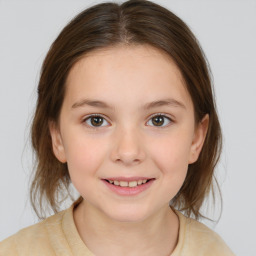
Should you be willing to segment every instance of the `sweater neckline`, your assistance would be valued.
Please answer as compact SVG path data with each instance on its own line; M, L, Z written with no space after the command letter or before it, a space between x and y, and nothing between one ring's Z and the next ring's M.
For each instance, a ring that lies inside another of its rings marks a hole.
M68 243L73 255L80 256L95 256L87 247L86 245L82 240L78 232L76 225L75 226L74 216L73 212L75 207L78 205L76 201L72 206L65 211L64 212L61 225L62 225L62 229ZM175 214L178 216L179 222L179 228L178 241L176 246L174 250L170 256L176 256L181 255L181 252L184 244L185 236L186 230L185 232L186 227L185 223L186 221L186 217L180 212L178 210L174 210Z

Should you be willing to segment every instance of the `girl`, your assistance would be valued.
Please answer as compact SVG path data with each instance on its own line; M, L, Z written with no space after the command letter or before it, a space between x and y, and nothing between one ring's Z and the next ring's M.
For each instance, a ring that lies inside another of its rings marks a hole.
M44 201L57 213L35 225L22 230L2 242L0 246L0 255L134 255L173 255L234 255L219 236L197 220L202 216L200 209L203 203L213 188L214 168L218 161L221 147L221 132L215 106L207 64L202 51L195 37L185 24L177 16L160 6L149 1L131 0L120 5L113 3L100 4L83 11L64 28L51 47L44 62L38 88L38 99L32 127L32 143L37 155L37 168L31 188L31 198L32 204L39 217L43 217ZM58 208L67 195L71 181L81 196L68 209L60 212Z

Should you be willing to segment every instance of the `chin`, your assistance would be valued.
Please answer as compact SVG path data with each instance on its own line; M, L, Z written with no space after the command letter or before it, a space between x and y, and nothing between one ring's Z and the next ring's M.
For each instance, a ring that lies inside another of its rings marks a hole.
M126 209L122 208L124 209L116 209L109 212L105 212L105 214L109 215L107 216L114 221L121 222L130 223L134 223L141 222L148 218L149 217L149 213L143 209L136 209L132 208Z

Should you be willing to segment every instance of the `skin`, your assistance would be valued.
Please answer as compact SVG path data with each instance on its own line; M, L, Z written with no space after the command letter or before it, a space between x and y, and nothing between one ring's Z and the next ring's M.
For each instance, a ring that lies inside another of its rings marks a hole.
M170 57L161 51L150 46L119 46L91 52L74 65L69 74L66 83L67 87L58 125L50 124L54 153L60 162L67 162L72 182L78 191L85 200L74 210L74 219L81 238L90 250L97 255L106 255L107 250L112 255L169 255L174 249L178 240L179 224L178 216L169 208L169 202L177 193L184 182L189 164L196 161L203 145L208 126L208 116L206 115L199 124L195 124L193 103L182 78L180 71ZM118 176L129 177L139 176L155 178L151 186L140 194L133 196L120 196L111 191L101 179ZM175 100L175 104L159 106L147 110L142 108L147 103L168 98ZM82 103L85 98L103 101L112 106L112 109L90 106ZM100 127L93 126L91 119L87 119L89 114L100 114L104 119ZM153 122L152 115L161 113L166 116L158 127Z

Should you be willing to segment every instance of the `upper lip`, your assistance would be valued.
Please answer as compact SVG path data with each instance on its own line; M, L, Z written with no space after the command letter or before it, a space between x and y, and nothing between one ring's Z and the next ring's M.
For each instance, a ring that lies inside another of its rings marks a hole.
M151 177L141 177L138 176L134 177L113 177L105 178L105 180L118 181L128 181L126 182L134 181L145 180L154 179Z

